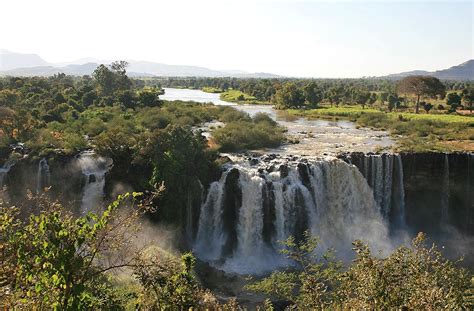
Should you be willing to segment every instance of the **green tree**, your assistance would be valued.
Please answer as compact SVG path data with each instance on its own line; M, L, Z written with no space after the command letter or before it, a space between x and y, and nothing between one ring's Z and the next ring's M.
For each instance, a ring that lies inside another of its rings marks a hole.
M92 74L93 77L99 88L100 95L101 94L107 96L111 95L114 91L114 73L106 66L102 64L96 68Z
M207 140L199 133L193 133L190 127L175 126L169 126L165 129L156 131L149 140L146 153L151 160L153 168L153 174L150 183L154 185L164 184L165 188L160 205L161 208L159 213L165 220L178 223L183 221L184 211L189 194L194 192L199 181L204 183L208 178L214 158L214 154L207 151Z
M474 87L471 87L471 88L463 90L462 95L463 100L468 107L469 107L470 113L472 113L474 102Z
M369 92L363 91L358 91L355 96L355 101L356 103L361 105L363 109L365 106L369 101L371 99L371 95Z
M434 106L430 103L423 103L423 107L427 114L428 112L429 114L429 112Z
M291 82L287 82L279 89L277 91L273 97L272 100L276 108L279 109L300 108L299 107L303 106L305 99L304 95L302 91L295 83Z
M12 108L19 102L20 98L20 94L18 91L9 89L3 89L5 90L0 90L0 106L4 106Z
M135 108L137 99L135 94L133 91L129 90L120 90L115 93L115 94L120 103L126 108Z
M397 107L398 99L398 97L396 95L390 94L387 99L388 103L388 108L391 113L393 109Z
M141 307L147 310L188 310L195 306L200 299L202 292L198 287L198 283L194 274L195 259L192 254L188 253L183 255L178 260L170 254L165 253L149 255L150 254L142 254L143 262L134 269L134 273L143 288L141 302Z
M305 232L303 240L298 242L292 237L282 242L284 247L281 252L289 259L297 265L297 270L293 270L274 272L269 276L246 287L250 290L263 293L281 298L286 300L293 304L293 308L314 310L329 309L332 307L337 294L335 289L338 284L338 277L342 270L342 264L335 261L332 253L328 252L320 257L316 255L316 249L318 245L318 239L310 236L309 232Z
M159 90L155 88L148 88L141 90L138 94L138 101L142 106L149 107L158 107L162 105L162 101L160 101L159 96L160 94L161 96L161 90Z
M448 93L446 97L446 104L450 106L450 111L454 112L461 104L462 97L457 93Z
M316 108L322 99L322 93L318 86L315 82L308 82L303 88L303 94L309 108Z
M334 103L338 108L340 102L341 102L343 96L342 92L342 88L338 87L332 87L330 88L329 88L326 94L326 96L328 99L332 107Z
M428 76L409 76L404 78L399 82L398 87L399 92L416 96L416 108L415 112L419 114L419 108L420 98L425 97L434 97L437 95L443 96L445 93L445 87L440 80L434 77Z
M377 94L375 93L370 93L370 95L367 101L367 103L370 107L371 106L377 101Z
M116 61L111 64L110 68L102 64L97 67L94 71L92 75L99 88L99 93L105 96L111 96L115 91L120 90L122 91L131 89L131 82L126 73L126 69L129 64L125 61Z
M390 95L388 92L382 92L378 94L378 98L382 104L383 106L387 100L388 102L388 99Z
M116 61L111 63L110 68L115 74L114 79L116 89L121 90L129 90L132 84L130 80L126 74L126 68L128 67L129 63L125 61Z
M36 123L32 117L31 113L24 109L19 109L15 110L5 107L0 107L0 129L3 135L11 141L25 141L31 137Z
M95 91L93 90L86 92L82 97L81 101L84 108L87 108L92 105L97 98L97 95Z

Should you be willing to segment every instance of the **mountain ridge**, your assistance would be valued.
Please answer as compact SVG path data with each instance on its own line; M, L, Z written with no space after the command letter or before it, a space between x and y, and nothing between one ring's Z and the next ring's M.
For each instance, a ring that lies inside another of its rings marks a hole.
M6 50L1 50L0 55L0 76L50 76L58 73L79 76L92 74L93 70L101 63L110 63L110 61L101 61L97 59L89 57L70 62L54 63L49 63L36 54L28 54L11 52ZM142 61L128 60L129 66L127 69L128 74L133 77L151 77L155 76L170 77L229 77L252 78L276 78L281 76L271 73L251 73L243 71L233 70L215 70L204 67L188 65L172 65L148 61Z
M107 64L112 61L105 61L90 57L86 57L70 62L52 63L48 62L36 54L28 53L17 53L2 49L0 51L0 76L50 76L59 73L78 76L86 75L90 75L97 66L102 63ZM214 70L206 67L187 65L172 65L148 61L129 60L128 74L132 77L224 77L249 78L281 78L282 76L270 73L260 72L251 73L239 70ZM456 80L461 81L474 80L474 58L463 63L444 69L435 71L415 70L375 77L381 79L400 79L412 75L430 75L445 80Z
M474 59L471 59L458 65L453 66L446 69L439 70L435 71L431 71L417 70L398 73L394 74L390 74L380 78L396 79L400 79L408 76L415 75L426 75L435 77L439 79L448 80L460 80L458 81L474 80Z

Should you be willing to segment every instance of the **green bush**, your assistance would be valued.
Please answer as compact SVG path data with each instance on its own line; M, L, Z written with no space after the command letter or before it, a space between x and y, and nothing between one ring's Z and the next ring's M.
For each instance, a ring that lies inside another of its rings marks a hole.
M280 146L285 139L284 129L278 126L277 123L265 114L257 114L253 120L249 120L231 121L221 128L215 129L212 133L215 140L220 146L220 150L226 152L231 152L263 148L274 148Z
M424 245L425 235L420 233L413 241L411 247L402 246L385 259L372 255L368 246L359 241L353 242L356 258L346 271L341 264L333 260L332 254L325 254L320 258L315 255L317 240L307 234L303 241L297 242L292 238L285 241L283 253L297 264L297 269L273 273L269 276L248 286L250 290L261 292L284 299L293 304L292 309L303 310L311 309L316 310L344 310L348 309L365 310L418 309L441 310L469 309L469 291L471 287L471 274L466 270L457 266L458 262L452 262L443 258L440 251L434 246L428 248Z
M138 219L135 208L122 215L118 214L119 205L130 195L124 195L110 205L102 215L88 214L82 217L76 218L59 204L50 202L44 197L40 197L30 202L40 212L36 215L32 214L26 221L20 215L18 209L8 206L0 206L0 272L0 307L19 309L81 310L103 308L118 308L114 303L115 291L109 281L109 275L105 273L112 269L128 265L123 257L114 263L106 263L105 256L119 250L125 245L125 237L132 229L133 222L124 221Z

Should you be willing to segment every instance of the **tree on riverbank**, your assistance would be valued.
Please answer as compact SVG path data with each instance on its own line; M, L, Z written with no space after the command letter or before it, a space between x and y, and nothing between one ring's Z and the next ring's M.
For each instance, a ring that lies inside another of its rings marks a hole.
M272 101L277 109L281 109L298 108L303 106L305 99L303 92L295 83L285 83L281 88L277 90L275 94L272 98Z
M419 114L420 99L423 97L434 97L438 95L443 96L445 93L445 87L440 80L434 77L428 76L408 76L400 81L398 85L398 91L405 94L414 95L416 98L416 104L415 113Z

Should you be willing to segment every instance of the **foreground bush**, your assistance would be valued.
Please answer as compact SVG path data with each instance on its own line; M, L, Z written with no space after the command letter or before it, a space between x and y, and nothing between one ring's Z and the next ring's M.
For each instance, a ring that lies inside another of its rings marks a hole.
M122 214L118 213L119 205L131 196L126 194L109 206L100 216L90 213L85 216L76 218L59 204L51 202L43 197L32 199L31 206L39 213L30 215L27 220L23 220L17 208L0 206L0 269L1 273L0 292L0 306L9 307L71 310L103 307L105 306L116 307L117 298L109 280L108 271L132 265L135 259L126 242L132 237L136 229L135 222L140 214L140 210L133 208Z
M146 201L136 200L140 193L122 195L99 215L90 213L82 217L76 217L57 203L51 202L44 197L34 198L29 202L30 211L12 207L0 206L0 309L6 310L186 310L193 308L200 310L239 310L236 301L232 300L226 304L221 304L211 292L199 288L194 272L195 258L189 253L179 257L151 247L137 248L140 228L139 219L144 211L150 211L148 207L153 197L148 197ZM20 214L38 211L26 219Z
M411 247L402 246L387 258L381 259L372 255L367 245L359 241L354 241L355 261L344 271L343 266L333 260L331 254L326 254L319 258L314 257L317 241L308 235L304 241L300 243L291 238L286 241L284 253L297 264L298 268L292 271L275 272L270 276L249 286L251 290L261 292L287 300L298 310L315 309L354 309L358 310L419 309L437 310L444 309L469 309L472 305L467 296L470 288L470 275L466 270L457 267L457 262L452 262L443 258L440 252L434 245L428 248L424 245L425 235L421 233L413 240Z

